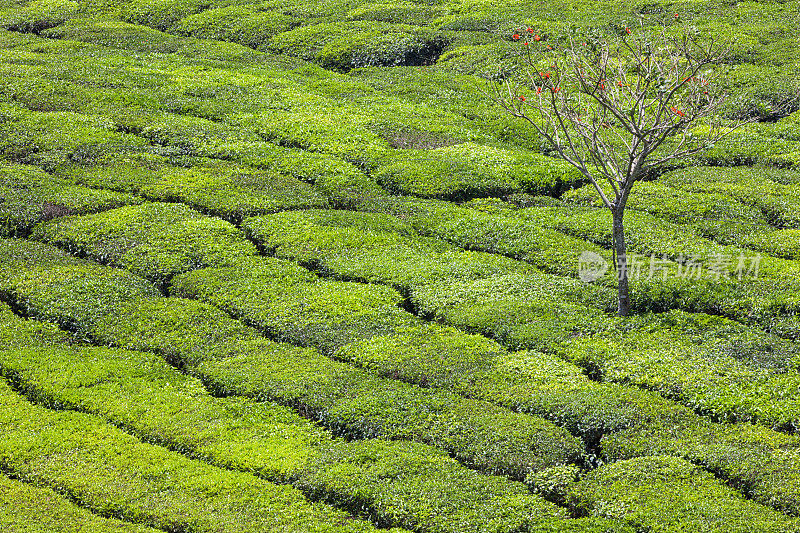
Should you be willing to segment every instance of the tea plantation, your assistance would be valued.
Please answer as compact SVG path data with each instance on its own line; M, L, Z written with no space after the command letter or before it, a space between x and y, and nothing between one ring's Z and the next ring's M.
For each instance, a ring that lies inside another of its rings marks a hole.
M254 532L589 533L800 532L800 13L796 1L689 1L329 0L4 0L0 10L0 532L250 533ZM582 255L612 263L611 217L582 175L548 151L531 128L507 115L486 95L487 80L516 75L514 31L522 27L555 40L569 32L614 32L631 25L648 32L660 25L730 38L731 53L719 70L727 94L722 119L751 121L703 153L680 159L636 186L626 216L628 243L641 272L632 278L633 317L616 318L616 277L609 274L587 282L578 270Z

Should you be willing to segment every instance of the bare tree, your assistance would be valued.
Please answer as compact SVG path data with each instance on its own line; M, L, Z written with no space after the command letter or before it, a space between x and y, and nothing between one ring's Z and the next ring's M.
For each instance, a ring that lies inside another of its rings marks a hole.
M630 312L628 266L623 218L627 202L635 183L669 161L699 153L745 122L729 123L724 128L713 120L724 97L713 82L717 75L714 68L727 56L727 49L714 39L701 40L697 34L685 31L672 38L664 28L648 34L642 29L635 33L625 27L619 36L584 40L569 39L563 47L530 28L516 33L511 38L521 48L522 74L491 82L492 98L513 116L527 121L551 149L576 168L593 184L603 203L611 211L614 260L618 276L618 315L625 316Z

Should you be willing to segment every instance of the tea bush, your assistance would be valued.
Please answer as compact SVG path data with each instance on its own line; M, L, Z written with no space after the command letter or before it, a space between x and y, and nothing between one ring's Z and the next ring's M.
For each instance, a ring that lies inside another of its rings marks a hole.
M298 208L327 207L327 199L316 188L293 177L251 167L210 160L197 160L194 166L187 168L170 165L161 158L130 158L130 161L119 161L106 165L97 165L90 168L73 167L60 169L59 176L66 180L91 186L133 192L153 201L181 202L209 214L223 218L233 223L239 223L244 217ZM147 167L139 166L143 163L150 163Z
M10 478L0 473L0 526L8 531L16 531L28 533L64 533L77 530L93 533L109 532L118 533L156 533L156 529L111 518L104 518L96 515L72 502L66 497L49 488L39 487Z
M798 482L798 455L800 451L800 442L796 435L790 435L748 423L734 424L721 424L704 421L698 421L677 434L667 428L643 427L604 436L601 443L604 452L611 461L650 455L669 455L681 457L695 464L701 465L729 481L731 485L742 491L755 501L795 516L800 515L800 486Z
M160 529L192 529L196 531L241 531L256 528L280 528L289 531L369 531L375 529L365 522L344 519L349 515L329 507L309 504L298 490L287 486L279 486L246 474L219 469L156 446L146 444L116 428L85 414L70 412L53 412L22 400L4 383L0 383L1 420L5 431L0 443L0 455L5 468L24 480L62 490L96 513L113 515Z
M538 154L469 143L433 149L423 153L408 152L378 169L375 175L377 181L387 189L401 193L424 197L441 198L454 200L479 196L497 196L518 192L528 192L556 194L584 179L563 162Z
M270 39L269 48L274 51L296 56L319 63L323 67L338 70L348 70L355 67L372 66L417 65L433 63L446 44L442 36L432 31L409 25L367 21L339 21L305 26L276 35Z
M236 43L211 41L190 37L171 35L149 27L113 19L104 19L82 19L67 23L44 31L41 35L55 39L67 39L71 41L79 41L105 47L149 53L174 54L190 58L201 57L211 60L250 63L278 63L289 66L301 64L299 60L288 58L277 59L272 54L268 55Z
M125 207L94 215L59 219L39 225L32 233L31 238L61 246L72 252L87 256L108 264L126 268L162 285L179 272L205 266L231 264L241 258L254 255L256 250L231 223L205 216L180 204L151 203L139 206Z
M384 224L384 220L395 225L397 219L387 215L356 213L346 215L358 225L351 227L330 225L332 220L341 221L343 217L332 211L297 211L247 219L243 223L243 228L251 238L267 249L274 250L277 256L314 264L324 271L352 279L390 284L406 290L416 283L452 277L459 279L474 279L496 274L524 271L530 267L509 259L478 252L465 251L439 240L419 237L411 237L380 229L363 231L359 228L371 223Z
M47 278L46 286L35 283L34 272L0 279L0 291L13 297L16 305L26 302L26 313L67 324L100 343L131 349L155 352L178 365L185 365L222 394L235 394L278 401L298 408L340 433L355 438L379 436L415 440L447 449L457 457L489 472L506 473L522 478L527 471L542 468L551 464L576 461L581 455L580 443L563 430L539 418L513 413L486 403L463 399L451 393L422 389L376 377L343 363L333 361L313 350L301 349L263 339L256 332L209 305L178 298L153 298L146 294L120 298L121 290L115 286L99 297L90 293L85 300L67 276L67 287L58 287L56 279ZM67 294L67 301L59 301L59 294ZM118 321L117 316L126 316L125 322ZM81 267L63 266L64 270Z
M38 168L15 164L0 164L0 234L6 237L22 237L28 234L37 223L72 214L84 214L116 208L124 205L142 203L141 199L132 195L79 186L73 186L66 182L52 177Z
M562 344L564 357L577 363L586 362L597 367L607 380L634 384L658 391L718 420L755 422L792 430L800 423L796 394L800 377L796 371L800 362L800 344L755 331L728 320L674 311L663 316L645 315L626 325L625 329Z
M208 9L199 13L182 18L173 28L176 33L193 36L202 39L211 39L235 42L253 48L261 50L265 49L268 40L273 36L288 30L300 23L297 19L271 11L260 11L251 6L233 6Z
M173 280L171 290L174 294L200 299L218 306L244 321L282 340L305 346L312 346L326 353L331 353L341 346L353 341L393 332L397 329L418 322L414 316L399 308L403 296L388 287L336 281L318 280L309 272L299 280L292 265L280 260L243 262L233 268L205 269L183 275Z
M575 506L578 510L625 521L640 529L656 527L662 531L683 531L687 528L705 531L750 531L754 528L763 531L796 531L800 525L795 519L784 516L771 509L747 500L730 488L716 480L713 475L679 458L663 456L654 456L627 460L603 466L590 473L576 485L573 495Z
M1 370L31 397L56 408L79 408L127 428L141 438L171 447L219 466L252 472L271 481L292 482L316 499L366 515L379 523L400 524L418 531L473 531L492 524L506 531L523 522L558 515L556 511L526 492L522 485L501 478L483 476L460 465L441 451L418 444L375 440L347 443L333 439L330 435L284 407L234 398L214 398L207 394L197 380L181 375L152 354L99 348L57 349L37 346L36 350L0 350ZM425 510L437 506L440 519L432 524ZM350 485L330 482L346 469ZM408 504L401 510L393 504L401 494ZM431 492L433 487L450 487L449 493ZM396 465L402 457L405 468L398 470ZM414 506L408 506L409 498L414 498Z

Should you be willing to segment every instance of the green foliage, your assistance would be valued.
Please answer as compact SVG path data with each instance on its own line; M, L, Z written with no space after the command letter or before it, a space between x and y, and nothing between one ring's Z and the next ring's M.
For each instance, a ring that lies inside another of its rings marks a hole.
M719 314L792 337L799 335L794 318L799 308L798 289L793 273L800 269L800 263L767 256L758 257L757 253L746 248L723 245L702 237L687 227L643 213L632 211L626 214L626 239L630 256L639 254L638 263L645 270L639 280L633 284L632 297L634 308L643 311L663 311L673 309ZM588 240L607 248L611 248L611 217L605 210L562 205L527 207L516 211L513 215L529 223L564 232L572 236ZM652 277L647 276L651 258L673 260L677 263L666 262L664 271L656 271ZM685 272L688 264L695 264L695 273L690 276ZM676 263L682 264L682 276Z
M70 0L37 0L39 1L28 2L25 6L15 10L3 10L0 14L0 27L14 31L37 34L44 30L58 25L69 19L78 15L83 10L82 2Z
M0 242L0 297L14 307L0 306L0 358L8 375L38 401L95 412L145 439L228 467L294 483L307 494L383 526L399 525L418 531L639 531L790 530L796 527L680 461L634 458L664 454L691 460L759 503L798 515L798 437L748 423L727 425L715 420L747 420L792 430L796 421L796 345L702 315L641 316L626 327L611 317L614 283L610 277L585 286L574 279L578 255L588 249L609 260L610 216L587 208L594 196L588 187L566 194L569 204L552 197L583 183L566 165L540 154L541 142L526 125L503 116L483 97L484 79L510 74L510 31L528 27L545 35L614 33L641 22L647 32L665 23L669 32L695 25L704 35L734 35L732 62L720 70L726 116L760 120L737 131L707 153L636 187L626 227L634 254L666 256L669 279L639 280L632 289L638 311L707 311L791 337L800 335L797 232L800 227L797 42L792 3L700 2L690 5L493 0L432 2L173 0L8 0L0 11L0 77L0 231L7 236L35 235L146 276L164 289L174 275L173 293L202 300L162 297L150 283L128 272L77 259L44 245L11 239ZM16 446L5 467L17 476L23 469L93 510L179 530L281 529L284 524L225 523L217 495L195 506L194 499L218 488L251 509L268 507L246 500L252 478L233 490L205 470L163 470L173 456L103 451L80 416L35 411L12 423L41 424L17 446L4 432L0 447ZM732 256L764 253L759 279L682 280L672 275L695 253L705 268L720 254ZM19 526L29 509L92 531L110 527L53 503L25 505L8 526L18 504L0 505L0 529L57 530L34 518ZM361 526L324 506L294 522L295 499L273 505L297 531ZM182 207L140 203L142 199L181 203L226 220L243 227L268 251L338 279L322 279L286 260L253 258L254 249L235 228ZM238 394L281 402L283 407L237 398L219 399L150 354L87 347L84 342L152 351L199 378L217 395ZM456 462L521 479L553 502L571 501L593 516L573 520L510 480L481 474ZM575 482L575 460L586 466L615 460ZM622 484L603 476L616 469L631 473ZM58 322L67 333L13 312ZM581 444L532 414L584 438ZM329 206L373 212L308 211ZM286 406L326 426L325 431L300 418ZM306 348L265 340L262 333ZM102 464L86 449L107 453ZM186 515L207 523L194 529ZM23 501L42 501L27 491Z
M746 328L740 324L716 317L688 314L674 311L663 316L645 315L591 339L584 339L564 343L561 348L566 358L576 362L593 365L610 381L630 383L658 391L668 397L676 398L695 410L709 415L718 420L735 421L749 421L794 430L800 423L797 368L800 363L800 347L795 343Z
M697 164L715 166L734 166L764 164L776 166L792 166L786 162L781 162L781 155L798 151L798 143L790 140L765 135L754 127L743 127L727 135L712 147L691 159Z
M317 62L323 67L338 70L348 70L352 68L368 66L417 65L433 63L446 43L440 34L409 25L366 21L341 21L305 26L279 34L270 39L269 48L275 51L292 55Z
M461 465L441 451L419 444L376 440L341 442L282 406L234 398L212 398L197 380L184 376L150 354L98 348L56 349L39 347L35 350L0 351L0 366L28 396L53 407L79 408L127 428L144 440L162 444L220 466L253 472L272 481L292 482L310 496L370 517L375 522L391 525L400 524L418 531L479 531L489 527L511 532L521 523L544 520L563 513L528 493L523 485L502 478L483 476Z
M251 6L231 6L209 9L182 19L173 28L175 32L203 39L214 39L234 42L260 50L264 50L270 37L282 32L286 31L299 24L297 19L271 11L260 11Z
M0 164L0 234L6 237L22 237L29 233L33 226L40 222L67 215L89 213L119 207L123 205L140 203L142 200L131 195L73 185L54 178L35 167L15 164Z
M205 216L180 204L151 203L138 206L125 207L94 215L63 218L39 225L32 233L32 238L61 246L74 253L87 256L104 263L122 267L163 285L176 273L207 266L232 264L241 259L255 254L255 249L231 223Z
M497 343L476 335L468 335L452 328L425 323L397 307L401 295L385 287L316 279L312 274L285 260L250 260L234 267L197 270L174 278L172 289L175 294L199 299L217 306L245 321L284 339L318 348L379 375L454 392L468 398L477 398L553 420L573 433L592 438L605 431L643 424L666 424L690 416L688 412L651 394L612 385L602 385L591 382L579 368L560 359L540 353L509 353ZM357 225L365 221L355 213L333 212L326 222ZM532 313L506 307L503 316L519 316L521 324L530 321ZM399 220L382 219L388 230L393 224L399 231L409 231ZM442 309L463 308L460 300L441 303ZM533 279L519 276L519 289L534 283ZM449 286L433 288L433 294L447 293ZM493 291L476 296L476 300L485 301ZM509 294L500 294L498 300L508 302ZM574 335L571 330L558 340L562 341ZM481 317L494 316L491 312L475 313ZM543 322L544 311L532 319ZM488 330L496 336L501 329ZM521 300L527 301L532 298L526 294ZM450 314L445 320L455 322ZM548 339L556 336L548 331Z
M3 239L0 249L0 294L14 300L16 307L24 313L34 315L60 324L67 329L75 330L81 322L93 320L116 309L123 303L133 299L153 298L159 294L155 288L145 280L126 271L106 267L73 258L52 247L27 241Z
M578 258L583 251L590 251L610 259L610 254L602 248L590 242L522 220L515 216L513 206L501 201L489 199L479 199L457 206L447 202L400 197L361 201L358 205L359 210L391 214L408 222L421 234L445 240L466 249L477 250L503 255L532 264L538 268L559 275L574 277L577 272ZM550 197L543 197L554 203L559 201Z
M729 116L735 118L757 118L761 120L776 120L797 111L800 104L798 97L800 90L800 81L796 74L780 69L767 68L763 65L753 64L741 64L734 67L722 82L731 97L724 104L724 112ZM787 47L787 41L782 44Z
M109 165L99 165L88 168L76 167L60 169L59 175L70 181L95 187L101 187L132 192L155 201L176 201L190 205L206 213L221 217L234 223L239 223L244 217L296 208L327 207L327 199L313 187L289 176L245 166L219 162L212 160L200 160L190 168L172 166L157 158L140 158L129 161L117 161ZM150 162L150 168L140 165Z
M727 480L732 485L759 503L776 508L791 515L800 515L800 484L799 467L800 441L796 435L790 435L747 423L728 425L699 421L678 434L667 428L644 427L604 436L601 445L606 456L613 461L649 455L669 455L681 457L695 464L701 465Z
M750 235L742 240L742 245L752 249L762 251L773 256L796 260L800 260L800 229L781 229L770 232L763 232Z
M313 494L357 505L358 501L354 496L365 494L374 484L388 487L379 495L379 513L372 518L379 523L391 523L398 517L410 512L419 517L418 529L422 531L537 531L537 527L544 527L571 522L564 519L564 511L530 494L522 483L512 484L502 478L474 475L443 453L432 454L419 444L399 442L390 447L380 441L368 440L349 443L338 443L315 457L311 473L300 482L300 486Z
M718 194L729 197L745 205L758 209L771 225L779 227L800 227L800 218L796 217L800 209L800 172L759 167L750 168L720 169L702 167L676 171L663 175L660 179L665 185L692 193Z
M185 365L221 394L235 394L278 401L297 408L341 434L354 438L375 437L415 440L448 450L458 458L488 472L505 473L521 478L528 472L552 465L577 461L582 452L579 441L543 419L514 413L487 403L464 399L452 393L420 388L376 377L346 364L333 361L317 352L268 341L249 328L210 305L178 298L155 298L134 294L125 298L120 287L112 286L100 295L81 290L65 275L66 286L58 287L58 279L46 278L46 285L36 281L37 269L0 280L0 290L11 295L17 306L26 301L26 313L68 324L102 344L157 353L178 365ZM30 296L44 294L41 299Z
M69 345L74 341L73 337L53 324L30 319L21 319L6 303L0 303L0 324L2 328L0 332L0 348L4 349L11 348L21 348L32 346Z
M279 528L288 531L370 531L374 529L364 522L346 519L346 514L326 506L310 505L298 490L264 481L247 474L224 470L189 459L175 452L144 443L116 428L84 414L67 412L56 413L21 400L5 383L0 383L0 420L5 430L0 444L0 461L19 478L68 492L72 497L96 513L116 516L160 529L191 529L195 531L242 531Z
M419 25L424 26L428 24L443 11L443 6L400 0L400 1L376 3L367 3L348 11L347 18L354 20L367 20Z
M157 530L144 526L125 522L112 518L100 517L77 505L64 496L48 488L39 487L11 479L0 473L0 528L18 533L66 533L79 530L88 533L155 533Z
M232 268L204 269L180 276L174 280L171 289L175 294L199 299L212 303L273 336L285 341L305 346L313 346L326 353L330 353L339 347L350 342L388 333L402 327L416 322L416 318L399 308L403 296L388 287L347 282L318 280L307 270L303 276L293 264L279 260L243 262Z
M443 388L468 397L479 398L523 412L535 414L552 420L576 434L590 440L603 433L641 425L651 427L672 426L676 421L694 418L688 411L653 394L621 386L593 382L583 373L582 369L555 356L536 352L508 352L497 344L483 337L467 335L451 328L433 325L426 325L399 331L398 333L349 344L338 351L336 355L352 361L377 373L416 383Z
M471 143L465 143L426 151L406 151L405 158L401 155L380 168L375 174L379 183L390 190L415 196L450 199L454 200L479 196L497 196L518 192L530 192L554 194L584 179L566 163L542 155L508 148L499 148Z
M146 143L143 139L116 131L113 122L106 117L86 115L64 111L43 113L29 111L15 105L0 103L0 154L3 158L12 162L41 166L46 170L53 170L68 161L78 162L89 161L104 154L113 153L122 148L141 147Z
M148 27L112 19L80 19L75 21L71 21L43 32L44 37L79 41L107 47L148 53L177 54L191 58L200 57L212 60L250 63L273 62L275 58L236 43L208 41L192 37L174 36ZM276 62L286 65L298 65L300 61L287 58Z
M572 495L574 505L579 511L624 521L639 529L655 528L664 532L693 531L796 531L800 525L795 519L789 518L771 509L746 500L732 489L715 479L713 475L679 458L658 456L632 459L603 466L588 474L575 488Z
M397 224L396 219L387 215L355 213L346 216L357 226L333 226L331 221L342 220L341 216L332 211L297 211L244 220L243 227L247 234L263 246L276 252L277 256L316 264L325 271L356 280L384 283L407 289L418 283L453 277L457 279L472 279L522 270L526 267L508 259L478 252L463 251L442 241L427 238L408 236L379 229L387 223ZM376 230L358 229L373 223L379 224Z
M253 472L274 481L285 482L297 476L305 467L309 457L326 437L323 431L287 408L263 402L254 402L237 398L213 398L206 392L199 380L183 375L152 354L105 348L76 347L71 349L58 347L0 351L1 369L28 397L50 407L76 409L97 415L119 426L128 428L145 441L167 444L170 448L209 460L218 466Z
M610 320L603 312L611 309L613 296L611 292L576 280L532 272L524 275L516 274L487 276L474 280L447 280L415 286L412 290L411 300L423 314L467 330L494 337L512 349L528 348L542 350L552 350L553 346L572 337L586 335L603 329Z
M121 11L122 17L125 21L139 25L148 26L163 31L173 28L179 20L183 18L206 9L209 5L207 0L129 0L123 3Z

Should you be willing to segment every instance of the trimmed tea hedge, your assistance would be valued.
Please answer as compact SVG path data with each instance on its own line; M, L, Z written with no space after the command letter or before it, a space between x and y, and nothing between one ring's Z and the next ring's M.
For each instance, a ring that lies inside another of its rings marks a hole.
M791 515L800 515L800 438L748 423L728 425L703 421L697 421L678 433L667 428L643 427L604 436L601 442L602 450L611 461L650 455L670 455L682 457L715 473L759 503L776 508Z
M97 18L75 20L44 31L42 35L49 38L83 42L105 47L150 53L174 54L190 58L199 58L228 62L282 64L288 66L298 66L302 64L301 60L287 57L278 59L273 55L264 53L236 43L204 40L193 37L186 37L167 34L155 29L114 19Z
M739 244L751 234L759 234L771 233L773 229L760 210L742 203L731 197L718 192L708 193L694 192L668 185L661 181L639 183L627 204L630 209L647 212L656 216L685 225L702 236L724 244ZM567 192L563 197L569 201L601 206L599 197L592 186L585 186L579 189Z
M0 302L0 342L1 349L33 347L60 346L69 346L76 340L70 334L60 329L54 324L31 319L26 320L19 317L7 303Z
M326 432L287 408L264 402L255 402L239 398L215 398L209 395L199 380L184 375L153 354L116 349L88 347L37 346L31 341L31 349L0 349L0 368L5 376L30 399L49 408L80 410L100 417L135 434L140 438L224 467L255 473L272 481L286 482L296 478L319 447L331 437Z
M223 218L233 223L239 223L245 217L290 209L320 207L327 207L327 199L310 185L293 177L240 165L236 165L212 160L201 160L190 168L175 167L155 158L145 160L136 160L86 168L60 169L59 175L65 179L90 186L133 192L154 201L175 201L187 204L206 213Z
M188 459L178 453L145 443L91 416L73 412L55 412L32 405L18 397L5 383L0 382L0 421L4 429L0 442L0 461L5 469L21 479L57 488L95 512L116 516L160 529L206 531L244 531L278 529L286 531L370 531L375 529L366 523L349 519L347 514L326 506L309 504L296 488L275 485L246 474L224 470Z
M687 409L650 393L629 387L591 381L580 368L554 356L535 352L507 352L488 339L437 326L419 326L401 331L394 335L378 337L345 346L336 355L353 361L379 374L454 391L467 397L479 398L523 412L535 414L549 419L591 442L602 434L640 425L658 427L677 427L696 418Z
M49 277L47 271L37 273L43 280L37 281L28 273L15 276L14 271L19 264L13 257L6 262L9 270L0 281L0 291L13 297L15 305L25 301L27 313L62 322L87 334L97 342L128 348L157 352L177 364L186 365L220 392L275 400L297 407L342 434L357 438L378 436L416 440L447 449L458 458L489 472L506 473L521 478L529 471L578 460L582 454L580 443L563 430L542 419L514 413L487 403L463 399L455 394L418 388L402 383L378 378L346 364L333 361L315 351L275 343L262 338L256 332L209 305L177 298L153 298L145 293L120 300L121 288L113 287L101 296L89 293L83 299L65 274L71 267L60 268L57 277ZM58 286L60 278L68 281L66 289Z
M269 49L316 62L326 68L343 71L356 67L373 66L422 65L434 63L446 43L442 35L410 25L367 21L340 21L300 27L277 35L269 39Z
M511 148L500 148L472 143L464 143L425 151L409 150L392 155L374 174L378 182L387 189L400 193L423 197L456 200L475 197L498 196L520 192L531 192L539 194L556 194L584 180L578 172L562 161L535 153Z
M723 318L674 311L663 315L644 315L590 339L579 339L563 344L561 348L564 357L577 363L597 367L607 380L639 385L679 400L696 410L720 420L756 422L795 431L800 425L800 373L800 344L755 331Z
M249 235L261 245L283 257L306 263L334 276L393 285L408 293L420 314L438 318L467 329L500 338L514 346L544 348L549 343L571 335L576 330L591 332L606 320L601 311L611 306L612 295L609 291L581 283L576 280L543 274L523 262L491 254L463 250L440 240L409 235L412 230L408 225L400 232L395 230L403 224L397 218L379 214L326 211L300 211L247 219L243 225ZM576 303L563 303L565 299L578 299ZM572 321L563 323L565 315Z
M19 106L2 102L0 106L0 157L11 162L35 165L48 170L54 170L59 166L69 161L82 161L122 151L144 149L147 143L144 139L116 131L113 123L108 117L87 115L65 111L43 112L33 112Z
M199 270L182 275L173 280L171 291L178 296L197 298L222 308L236 317L284 341L305 346L312 346L328 354L350 342L392 332L402 327L416 324L420 320L399 307L403 299L401 295L392 289L384 286L324 280L318 280L311 272L302 270L287 260L260 259L243 261L235 267Z
M73 253L87 256L107 264L123 267L160 284L167 282L173 275L186 270L207 266L232 264L244 257L255 255L256 250L231 223L205 216L180 204L150 203L145 205L125 207L93 215L63 218L39 225L31 234L32 238L60 246Z
M712 475L681 459L667 456L657 456L632 459L603 466L591 472L576 485L571 496L576 510L625 521L640 530L656 530L666 532L700 531L739 532L761 531L768 532L787 532L800 530L800 522L748 500L717 480Z
M297 328L312 345L327 348L330 332L354 342L345 343L332 355L366 368L373 373L422 385L445 389L470 398L477 398L550 419L592 443L605 434L633 427L652 432L663 431L651 443L652 447L666 446L667 437L688 439L699 426L706 427L707 423L686 408L646 391L611 383L595 383L583 374L582 369L554 356L531 352L509 353L493 341L437 325L420 323L396 328L393 334L381 334L372 329L364 329L360 319L345 327L338 321L339 305L310 296L314 287L333 285L338 282L315 281L307 272L288 262L269 259L262 262L255 260L235 267L198 270L176 278L173 287L180 295L195 297L214 304L255 325L285 335L292 335L292 324L308 324L309 317L316 322L309 335L307 326ZM784 474L782 483L753 481L759 490L785 500L791 500L792 483ZM375 301L362 297L361 306L352 308L353 315L366 312ZM710 451L709 462L717 466L727 460L728 455ZM763 456L742 463L754 472L765 471L759 465ZM393 311L397 295L377 307ZM741 479L741 472L725 472L735 479ZM342 291L351 284L339 282ZM330 323L320 319L321 315L329 317ZM354 299L343 298L351 305Z
M300 23L298 19L273 11L262 11L253 6L246 5L242 6L235 5L210 9L185 17L172 27L174 32L203 39L212 39L236 42L249 47L261 50L266 50L268 39L279 33L289 30Z
M612 310L614 303L612 292L571 279L532 273L527 275L513 274L486 277L474 280L435 281L414 286L410 294L410 300L423 315L469 331L493 337L511 349L531 349L551 351L559 344L575 336L585 336L606 329L611 319L604 313Z
M591 251L610 260L610 254L601 247L587 241L575 238L560 232L534 225L504 214L513 207L498 200L475 200L460 206L438 200L423 200L406 197L395 197L376 200L365 200L357 204L358 210L390 214L408 223L421 234L446 240L463 248L500 254L530 263L547 272L574 277L577 271L578 259L582 251Z
M156 529L111 518L103 518L77 505L62 495L48 488L41 487L11 479L0 473L0 529L17 533L67 533L78 531L89 533L157 533Z
M788 337L800 337L796 316L800 308L800 287L795 279L800 273L800 262L759 255L754 251L735 246L725 246L701 237L684 226L670 223L648 214L634 211L626 216L626 236L629 252L639 254L638 263L646 275L650 257L672 259L681 263L681 276L673 263L667 263L669 270L657 273L650 279L645 275L634 285L632 295L635 307L643 311L661 311L678 308L684 310L721 314L745 323L754 324ZM555 229L610 248L610 215L603 210L563 205L556 207L546 206L529 207L514 211L514 215L533 224Z
M81 15L86 6L83 2L68 0L45 0L41 1L5 3L0 11L0 27L21 33L39 33L44 30L58 25L74 17Z
M453 391L465 397L486 399L498 404L551 419L575 433L592 438L606 431L641 424L671 422L690 415L688 411L648 393L613 385L600 385L589 380L578 367L544 354L528 353L509 354L503 347L483 337L468 335L454 329L424 322L397 307L401 295L385 287L317 279L292 263L271 259L246 261L235 267L202 269L175 277L171 289L179 296L195 298L222 308L236 317L282 338L318 348L337 358L352 362L380 375L413 383Z
M83 214L110 209L129 204L141 203L141 199L132 195L78 186L73 186L66 182L53 178L36 167L14 164L0 164L0 234L6 237L26 236L36 223L72 214Z
M764 217L770 224L780 227L800 228L800 172L762 167L727 169L720 169L701 167L694 167L690 169L674 171L660 177L660 181L666 185L691 192L714 194L722 194L761 211Z
M533 270L526 265L509 259L479 252L464 251L440 240L404 235L381 228L398 226L398 220L388 215L329 211L298 211L247 219L242 224L248 235L266 248L274 251L278 257L288 258L317 265L324 271L354 279L390 284L406 289L418 282L442 279L474 279L490 275Z
M284 407L236 398L212 398L197 380L182 375L151 354L104 348L67 349L39 346L34 350L0 350L0 368L29 396L51 407L78 409L98 415L148 440L224 467L253 472L272 481L292 482L307 494L389 525L402 525L418 531L481 531L491 527L510 532L524 524L560 514L557 510L527 492L525 486L502 478L483 476L457 463L443 452L420 444L372 440L347 443L333 439L328 433ZM338 478L343 471L349 473L345 479ZM396 507L402 497L403 508ZM429 515L436 508L435 519Z

